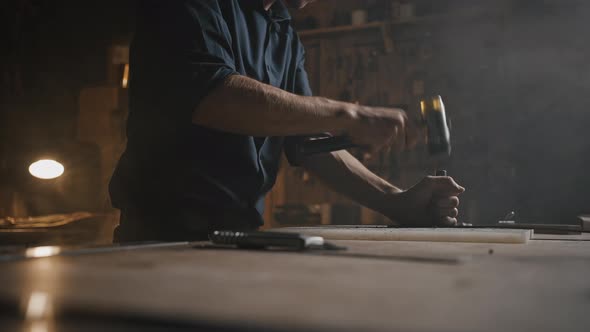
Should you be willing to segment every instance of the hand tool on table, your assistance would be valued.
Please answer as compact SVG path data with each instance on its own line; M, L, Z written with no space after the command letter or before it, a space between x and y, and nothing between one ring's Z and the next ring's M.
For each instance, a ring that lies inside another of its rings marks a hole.
M337 250L341 250L346 248L333 245L324 241L324 238L319 236L308 236L296 233L250 231L248 232L226 231L216 231L209 235L209 237L212 243L218 245L231 245L246 249L270 249L274 248L278 249L297 250L314 249Z
M437 95L432 97L424 98L420 101L421 119L421 124L426 127L428 151L432 157L447 157L451 154L450 127L447 118L444 104L441 96ZM306 156L357 147L359 146L354 144L348 136L333 136L329 134L322 134L315 136L306 138L294 145L294 160L297 165Z

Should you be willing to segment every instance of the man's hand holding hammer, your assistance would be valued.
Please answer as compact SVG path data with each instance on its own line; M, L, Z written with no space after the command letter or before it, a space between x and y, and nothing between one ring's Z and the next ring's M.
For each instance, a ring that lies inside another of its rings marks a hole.
M376 152L382 148L391 149L396 152L414 148L418 142L423 141L424 130L409 120L406 113L402 109L359 106L358 110L353 116L354 122L347 134L355 145L368 147L372 152Z

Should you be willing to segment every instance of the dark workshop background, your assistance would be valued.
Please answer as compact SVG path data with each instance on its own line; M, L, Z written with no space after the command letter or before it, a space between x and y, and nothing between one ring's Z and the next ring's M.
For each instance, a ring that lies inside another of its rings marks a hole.
M293 21L307 50L307 66L314 94L371 105L400 106L413 113L420 97L435 93L443 96L452 124L453 153L450 160L434 163L422 149L398 155L381 155L365 161L373 170L405 188L442 166L468 190L462 198L461 219L477 224L494 222L514 210L518 221L570 223L575 215L590 212L590 133L590 70L588 34L590 7L585 1L561 0L426 0L404 1L378 0L321 0L294 14ZM123 84L128 48L134 25L134 1L6 0L1 2L1 75L0 154L0 216L22 217L79 211L101 213L107 229L117 221L106 196L106 183L124 146L124 122L127 109L127 91ZM267 203L267 226L322 223L385 223L384 218L330 192L302 170L284 166ZM30 157L49 151L64 156L71 171L62 179L49 183L29 179L19 171Z

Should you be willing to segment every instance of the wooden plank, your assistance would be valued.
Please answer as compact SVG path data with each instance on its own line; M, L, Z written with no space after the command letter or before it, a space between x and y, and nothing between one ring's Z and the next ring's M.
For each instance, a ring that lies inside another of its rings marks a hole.
M473 229L449 228L386 228L364 227L291 227L275 229L275 231L293 232L309 235L321 236L329 240L359 240L382 241L418 241L441 242L460 242L483 243L505 243L526 244L531 238L532 230L508 229L487 229L483 228Z
M566 234L554 234L538 233L534 231L533 232L531 239L536 240L550 240L573 241L590 241L590 233Z

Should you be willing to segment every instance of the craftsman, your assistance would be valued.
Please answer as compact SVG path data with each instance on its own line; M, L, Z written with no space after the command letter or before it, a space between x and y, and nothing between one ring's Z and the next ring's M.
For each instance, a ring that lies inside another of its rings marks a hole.
M354 143L377 149L387 147L399 151L413 147L421 134L401 109L369 107L312 96L304 66L304 49L290 23L287 7L302 8L312 0L194 0L140 1L135 36L131 46L130 111L127 126L128 144L110 183L112 204L121 211L120 224L115 232L115 242L197 240L206 239L208 233L217 229L254 230L263 224L264 195L273 187L284 146L292 143L297 135L310 135L326 132L348 135ZM458 195L465 190L449 177L428 177L409 190L401 190L370 171L345 150L309 157L301 164L333 189L405 226L454 225L457 221Z

